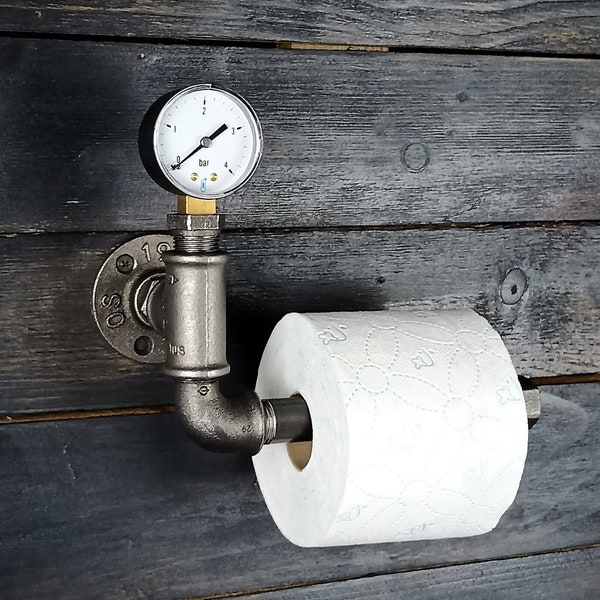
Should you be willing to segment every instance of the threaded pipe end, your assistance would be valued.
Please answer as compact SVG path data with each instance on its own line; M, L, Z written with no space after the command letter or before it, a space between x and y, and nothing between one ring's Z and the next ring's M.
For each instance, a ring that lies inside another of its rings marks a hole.
M263 445L270 444L276 436L277 424L276 414L273 406L269 400L262 400L264 422Z
M192 231L180 230L172 231L174 238L174 247L176 251L188 254L217 252L219 249L219 230L198 230Z

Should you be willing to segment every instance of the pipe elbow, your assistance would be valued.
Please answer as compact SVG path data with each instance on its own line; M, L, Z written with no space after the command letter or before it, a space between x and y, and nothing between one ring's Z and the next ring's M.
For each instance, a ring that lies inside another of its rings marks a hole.
M265 442L265 416L262 402L253 392L234 398L227 398L221 392L217 380L208 381L184 380L177 382L176 401L179 417L187 433L204 449L223 453L241 452L253 455L259 452Z

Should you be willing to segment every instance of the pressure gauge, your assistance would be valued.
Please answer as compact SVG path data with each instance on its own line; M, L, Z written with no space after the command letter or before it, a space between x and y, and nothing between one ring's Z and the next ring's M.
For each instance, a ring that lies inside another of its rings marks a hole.
M140 129L139 146L143 163L151 177L164 189L176 194L188 195L202 199L214 199L224 197L239 189L252 175L256 169L262 153L262 132L257 116L249 103L236 93L206 83L189 87L161 98L147 113Z

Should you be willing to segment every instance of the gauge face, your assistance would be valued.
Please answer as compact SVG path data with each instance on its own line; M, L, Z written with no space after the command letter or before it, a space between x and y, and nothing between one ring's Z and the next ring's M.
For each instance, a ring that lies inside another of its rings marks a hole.
M158 113L153 130L153 153L161 176L157 181L167 189L203 199L213 199L225 196L239 189L250 177L257 167L262 151L262 133L256 114L245 100L232 92L209 85L196 85L180 91L170 98Z

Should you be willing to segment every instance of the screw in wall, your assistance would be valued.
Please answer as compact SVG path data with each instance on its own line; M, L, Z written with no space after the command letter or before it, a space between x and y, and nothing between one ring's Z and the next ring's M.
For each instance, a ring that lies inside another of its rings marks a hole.
M135 260L131 255L127 254L121 254L116 260L116 268L120 273L124 274L128 274L132 272L134 268L135 264Z

